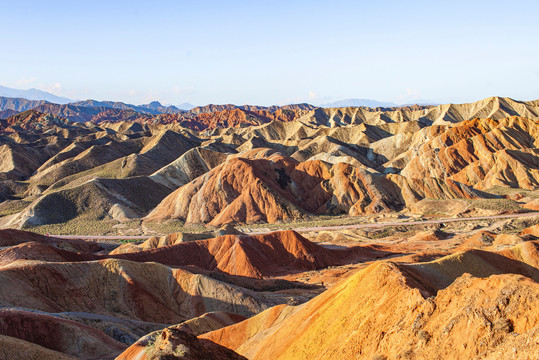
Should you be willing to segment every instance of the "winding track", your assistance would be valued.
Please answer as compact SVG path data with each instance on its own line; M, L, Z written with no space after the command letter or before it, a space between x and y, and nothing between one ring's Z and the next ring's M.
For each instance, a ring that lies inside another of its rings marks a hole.
M346 225L298 228L291 229L298 232L323 231L345 229L370 228L381 228L391 226L405 226L442 223L464 221L480 220L499 219L509 218L530 217L539 216L539 212L530 212L526 213L474 217L458 218L451 218L431 220L392 222L366 224ZM84 235L50 235L51 237L67 239L103 240L126 240L147 239L153 237L148 235L134 236L122 236L118 235L112 236ZM275 229L270 231L267 230L263 231L248 232L245 234L254 235L264 234L276 231L285 230L289 229Z
M432 224L463 221L479 220L498 219L509 218L528 217L539 216L539 212L531 212L529 213L512 214L502 215L498 215L479 217L453 218L431 220L413 221L393 222L349 225L344 225L321 227L298 228L293 230L298 232L321 231L345 229L368 228L381 228L391 226L404 226L428 224ZM272 231L262 231L264 232L252 232L248 234L264 234ZM272 230L277 231L279 230Z

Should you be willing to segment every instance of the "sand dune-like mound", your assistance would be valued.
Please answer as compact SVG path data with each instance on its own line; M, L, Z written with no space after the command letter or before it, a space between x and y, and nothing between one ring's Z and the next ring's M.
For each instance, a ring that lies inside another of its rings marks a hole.
M102 144L104 139L92 139L88 141L74 141L69 144L52 156L40 166L37 170L37 172L42 172L51 167L67 159L75 157L93 145ZM37 176L36 179L40 179Z
M0 146L0 180L11 179L20 180L29 176L40 166L40 162L46 160L46 154L44 154L31 147L18 145L19 144L5 144Z
M174 245L184 242L210 239L226 235L243 235L243 233L237 230L232 225L226 225L217 230L195 233L180 232L158 237L151 237L140 244L126 243L121 245L109 253L111 255L125 253L136 252L156 248Z
M230 314L222 312L214 312L210 313L207 313L195 318L186 321L178 325L172 326L174 327L191 333L196 336L228 326L232 325L241 321L245 320L246 318L240 315L234 314Z
M188 150L198 145L198 139L190 138L170 130L163 130L154 135L142 133L147 136L132 139L128 138L123 138L124 134L106 133L102 137L85 139L77 138L69 145L53 156L39 167L38 171L31 177L31 187L47 187L62 180L62 185L81 177L86 177L89 181L92 175L107 177L123 177L141 175L149 175L174 160ZM110 164L115 164L115 166L106 166Z
M201 316L188 320L180 324L169 327L146 335L133 344L120 355L119 354L118 359L132 359L136 358L142 360L152 358L152 352L155 352L162 356L165 355L162 349L167 348L174 350L178 345L173 343L171 335L178 330L184 331L196 336L228 326L232 325L246 319L238 315L219 312L205 314ZM158 338L162 345L156 349L154 344Z
M54 238L31 232L13 229L4 229L0 231L0 247L6 247L11 246L18 245L22 243L34 241L37 242L43 242L47 243L51 242L60 241L60 239Z
M409 242L436 241L438 241L443 240L449 237L451 235L441 230L438 229L434 230L420 231L415 234L406 240Z
M42 323L53 329L57 326L57 322L64 327L75 327L83 331L88 327L92 328L88 333L89 337L83 338L87 335L82 334L83 341L94 338L104 338L104 344L112 345L117 350L112 350L110 355L102 354L104 358L112 358L118 354L118 342L123 349L133 344L139 339L149 333L165 328L168 324L148 322L127 318L122 316L117 317L91 313L79 312L59 312L50 313L32 309L26 309L5 307L4 310L9 310L15 312L22 312L21 319L27 319L21 324L27 326L32 322ZM77 347L77 341L64 335L69 333L57 333L67 339L64 351L71 351ZM80 350L81 355L86 352L84 348ZM18 323L14 323L15 330L18 329ZM54 343L49 346L54 348ZM49 334L49 338L55 334ZM87 356L91 358L95 358L95 356Z
M127 141L120 142L118 141L111 141L104 144L96 144L91 146L79 153L75 151L65 154L66 159L46 167L31 178L32 183L36 184L49 186L61 179L74 174L89 170L117 159L124 157L140 150L141 144L137 142Z
M304 140L298 142L297 150L290 156L300 162L310 160L322 160L327 154L336 157L349 157L354 160L354 164L358 164L357 166L368 168L377 168L376 164L368 158L368 150L364 147L359 147L355 146L355 139L351 141L352 144L343 142L328 136L319 136L314 139L306 141ZM337 161L332 161L332 163L337 163Z
M79 358L89 359L94 358L106 358L111 359L126 349L126 345L119 342L111 338L104 333L91 327L80 324L73 321L62 319L57 317L24 310L9 308L2 308L0 311L0 335L13 337L39 345L43 347Z
M356 246L334 249L326 248L309 241L294 231L282 231L261 235L226 235L206 240L183 242L174 245L154 248L137 252L115 253L108 255L97 255L76 253L64 250L45 244L34 242L25 243L0 251L0 265L9 265L18 260L33 260L62 263L67 262L83 262L104 259L109 259L101 262L75 266L104 266L115 259L122 260L117 266L124 264L123 260L140 263L142 267L149 262L175 267L192 267L211 272L219 272L235 276L259 279L324 268L333 266L385 257L392 254L375 246ZM53 268L54 264L48 264Z
M531 200L524 205L523 208L530 210L537 211L539 211L539 198Z
M454 282L456 278L460 276L464 273L469 273L477 277L487 277L493 274L499 274L512 273L524 275L536 281L539 281L539 269L527 263L529 261L536 263L537 251L529 257L521 257L516 259L511 251L507 257L505 253L498 253L474 249L453 254L430 262L413 264L405 264L401 265L402 269L408 271L414 278L420 282L425 289L432 293L439 289L447 287ZM539 243L531 243L532 248L536 249ZM518 252L523 248L517 247L513 251Z
M408 205L413 204L424 199L435 200L471 199L486 198L493 198L496 197L476 190L462 183L449 179L442 179L429 177L425 178L407 178L403 176L392 174L388 174L388 179L396 184L400 190L399 194L402 199L402 202Z
M82 240L64 239L41 235L32 232L13 229L0 230L0 247L7 247L14 246L30 242L34 242L51 245L61 249L82 253L94 253L103 250L101 246L95 242Z
M121 354L117 359L131 359L135 358L140 359L168 358L175 359L179 358L189 360L213 359L234 360L246 360L246 358L227 348L205 339L199 339L189 332L174 328L166 328L154 341L151 347L148 347L139 353L131 354L132 353Z
M221 282L203 275L196 275L184 270L174 269L155 263L140 263L116 259L108 259L99 261L81 262L13 262L0 268L0 280L3 285L0 295L0 306L19 307L34 309L46 312L81 312L128 318L150 322L174 324L213 311L222 311L247 316L251 316L274 305L287 302L286 295L268 295Z
M536 269L539 269L539 241L527 241L519 244L509 249L503 250L499 252L507 257L526 264ZM529 273L534 275L534 279L537 281L538 272L533 272L533 269L526 267Z
M524 229L520 234L521 235L531 235L539 238L539 224L537 224L530 227Z
M148 125L135 122L128 122L123 121L119 122L103 122L99 124L100 127L105 128L113 129L115 132L125 134L135 134L146 131L150 131Z
M50 244L34 242L26 242L21 244L0 250L0 266L7 265L18 260L32 260L54 262L75 262L95 260L97 257L90 254L85 254L64 250Z
M16 226L51 224L66 222L77 217L84 217L88 219L94 219L113 218L121 221L132 218L138 218L146 214L166 196L170 193L169 189L144 176L139 178L115 179L94 179L77 186L64 188L64 189L47 193L31 204L10 222ZM149 193L147 189L153 189Z
M111 255L111 257L140 262L157 262L170 266L194 266L211 271L218 271L232 275L254 278L262 278L323 268L353 262L369 260L390 255L389 253L370 246L357 246L341 249L329 249L318 245L309 241L294 231L282 231L261 235L247 236L226 235L212 239L180 243L176 245L132 253Z
M467 273L475 268L474 262L464 263L455 272L451 283L445 285L445 289L433 288L428 289L421 278L402 265L387 263L376 263L363 270L307 303L297 307L281 307L273 308L246 321L200 336L232 349L250 359L325 359L335 357L340 359L412 357L418 359L447 358L471 358L475 357L496 359L525 358L536 350L534 335L539 329L539 316L533 304L539 300L539 284L531 279L522 275L508 274L495 270L487 269L481 274L487 278L477 278ZM446 276L451 273L454 264L442 263Z
M316 133L317 129L304 126L302 123L296 121L288 123L286 122L275 121L258 126L239 128L233 128L217 130L213 133L216 135L229 135L236 134L245 139L256 138L264 139L269 142L279 142L285 140L296 140L313 136Z
M24 183L18 181L12 180L0 180L0 203L8 200L12 200L16 201L17 200L14 196L25 191L26 187Z
M197 146L199 143L198 139L192 137L188 137L183 134L168 129L160 132L149 138L139 153L163 166L173 161L190 149Z
M21 354L24 354L24 358L30 360L39 360L43 359L58 360L73 360L78 358L63 353L48 349L39 345L16 338L0 335L0 347L2 350L0 354L0 359L7 360L20 358Z
M227 155L219 152L204 148L197 147L188 151L177 159L156 172L150 176L153 180L171 188L177 188L184 185L205 173L226 160Z
M479 247L490 246L495 241L496 237L496 233L495 233L488 231L478 231L473 235L469 237L463 242L463 246L465 247L469 246L470 247Z

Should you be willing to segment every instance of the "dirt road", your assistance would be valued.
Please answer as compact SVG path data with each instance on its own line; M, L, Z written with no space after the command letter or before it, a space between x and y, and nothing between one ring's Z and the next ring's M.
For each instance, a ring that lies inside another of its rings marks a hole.
M348 225L320 227L300 228L292 229L298 232L319 231L323 231L345 229L370 228L381 228L389 226L404 226L428 224L432 224L464 221L481 220L498 219L511 218L528 217L539 216L539 212L533 212L529 213L511 214L503 215L499 215L475 217L457 218L438 219L434 220L410 221L399 221L380 223ZM272 231L261 231L259 232L252 232L248 234L264 234Z
M539 216L539 212L530 212L532 213L527 213L500 215L459 218L451 218L431 220L413 221L402 221L384 222L368 224L344 225L335 226L317 227L298 228L292 229L298 232L323 231L345 229L370 228L381 228L391 226L406 226L428 224L432 224L453 222L479 220L502 219L509 218L530 217ZM122 236L118 235L112 236L86 235L49 235L56 238L73 239L96 240L144 240L150 238L151 236L144 235L136 236ZM285 230L283 229L273 229L275 230L270 230L247 232L247 234L256 235L269 233L275 231Z

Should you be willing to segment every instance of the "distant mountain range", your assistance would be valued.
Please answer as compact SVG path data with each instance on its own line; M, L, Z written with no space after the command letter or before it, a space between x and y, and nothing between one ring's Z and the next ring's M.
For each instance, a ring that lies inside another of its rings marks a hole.
M20 98L0 97L0 111L9 110L20 112L32 109L48 102L44 100L31 100Z
M240 110L239 113L227 114L233 118L255 117L259 121L265 122L274 119L288 119L290 115L282 114L270 115L276 110L313 110L315 106L308 104L295 104L280 106L232 105L234 104L215 105L211 104L204 106L196 107L187 103L179 105L185 109L170 105L166 107L156 100L148 104L138 105L127 104L122 102L89 100L79 101L62 104L55 103L44 100L30 100L22 98L0 97L0 119L6 119L18 113L30 110L65 118L74 122L85 122L90 121L94 122L107 121L140 121L144 122L155 116L165 116L158 121L180 121L190 119L202 114L226 111ZM178 117L165 117L170 115L182 115ZM246 112L250 113L247 117Z
M185 111L173 106L164 106L160 103L158 101L154 101L148 104L139 105L135 105L127 104L122 102L102 101L90 100L81 101L72 103L70 105L86 107L102 107L127 110L132 110L139 113L144 114L150 114L154 115L161 114L172 114L179 113Z
M11 98L9 106L5 105L9 100L0 101L0 111L8 109L20 111L24 111L35 107L41 105L46 102L62 105L70 104L78 106L93 107L105 107L118 109L131 110L145 114L177 113L195 108L195 105L185 102L177 106L170 105L164 106L156 100L148 104L138 105L127 104L122 102L104 101L91 100L77 101L67 98L58 96L45 91L39 90L34 88L26 90L10 88L4 86L0 86L0 97L7 98ZM35 102L28 102L29 100Z
M211 113L218 112L226 110L231 110L238 109L248 111L264 111L273 112L280 109L289 110L311 110L317 107L310 104L304 103L299 104L292 104L280 106L275 105L269 106L247 105L221 104L209 104L204 106L200 106L194 107L188 111L189 113L197 115L203 113Z
M0 97L21 98L29 100L42 100L59 104L66 104L74 101L64 97L57 96L53 94L40 90L33 88L25 90L11 88L0 86Z
M149 115L189 113L193 114L210 113L217 111L237 109L252 111L266 110L272 112L278 109L313 109L317 107L310 104L297 104L278 106L235 105L231 104L198 106L185 102L178 105L163 105L156 100L148 104L136 105L113 101L100 101L91 99L80 101L76 101L36 89L22 90L0 86L0 111L9 110L20 112L40 107L43 112L43 106L48 109L55 108L52 112L56 115L65 116L71 113L64 108L68 107L78 109L83 108L89 108L129 110L141 114ZM404 107L416 104L421 105L437 105L430 101L422 100L408 104L400 105L390 102L386 102L369 99L346 99L318 105L318 106L324 108L359 107L382 108ZM82 113L89 112L93 113L96 111L88 109ZM4 113L0 118L5 118L9 113Z
M196 107L196 106L190 103L186 102L182 103L177 106L179 109L186 110L190 110Z

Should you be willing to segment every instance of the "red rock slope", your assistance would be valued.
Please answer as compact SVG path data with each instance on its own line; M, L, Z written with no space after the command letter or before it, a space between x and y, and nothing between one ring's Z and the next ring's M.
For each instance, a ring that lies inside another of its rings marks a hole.
M319 160L300 162L278 153L258 159L258 154L266 154L268 149L257 149L230 159L189 183L179 188L164 199L145 219L152 221L160 221L176 218L182 219L189 223L208 223L214 226L237 222L241 223L272 222L305 218L313 214L338 214L347 213L351 215L386 212L400 210L407 204L416 202L427 196L434 199L475 198L482 196L474 190L455 181L428 178L411 181L398 175L386 176L344 163L332 165Z
M101 331L85 325L72 321L59 318L51 315L10 308L2 308L0 311L0 334L24 340L62 353L81 358L109 358L112 354L116 354L126 349L126 345L114 340Z
M261 235L250 236L244 235L227 235L211 239L181 243L171 246L153 249L134 253L111 255L110 257L140 262L157 262L171 266L185 266L190 265L210 271L218 271L233 275L255 278L269 277L318 269L338 265L384 257L390 254L373 246L358 246L342 249L328 249L311 242L294 231L282 231Z
M300 307L281 306L270 309L246 321L200 336L230 348L250 359L376 359L412 358L417 359L468 359L472 358L493 359L532 359L539 349L536 339L539 328L539 316L536 305L539 301L539 284L530 278L520 275L502 273L513 260L500 256L478 262L460 262L450 257L421 265L423 273L428 272L433 278L449 280L449 285L440 291L423 282L418 270L391 263L375 263ZM474 277L466 272L478 273L482 278ZM532 270L536 281L539 270Z
M465 121L451 127L432 127L422 130L433 138L418 146L414 146L407 152L400 156L400 161L405 160L407 164L402 170L401 175L411 178L433 177L442 179L449 178L480 189L487 189L493 186L507 186L531 189L539 187L539 124L534 120L518 117L510 117L499 120L485 119L477 119Z
M227 235L210 239L179 243L175 245L156 248L137 252L111 255L98 255L78 253L67 251L48 245L32 242L26 243L0 251L0 265L9 266L17 261L36 260L51 262L69 262L73 263L104 259L111 261L115 259L141 263L153 262L173 267L195 267L202 270L220 272L232 275L259 279L318 269L333 266L385 257L391 254L377 246L356 246L340 249L329 249L309 241L294 231L281 231L267 234L250 236L246 235Z

